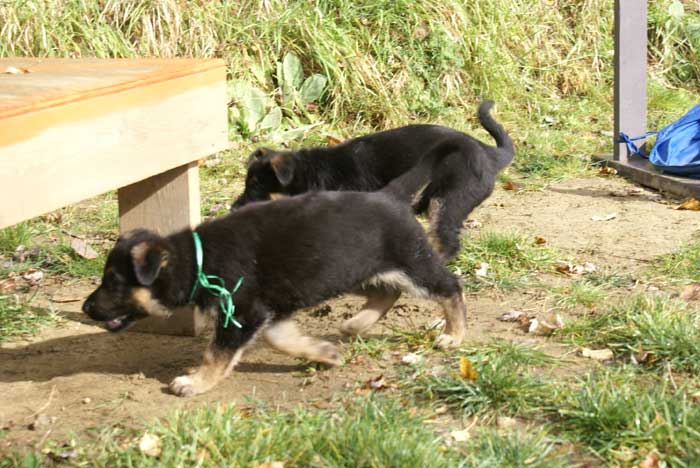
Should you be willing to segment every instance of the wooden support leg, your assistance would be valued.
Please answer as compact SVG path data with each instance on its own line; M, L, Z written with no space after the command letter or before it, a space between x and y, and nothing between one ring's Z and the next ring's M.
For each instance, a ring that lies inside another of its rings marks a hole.
M120 229L121 233L137 228L147 228L166 235L183 228L196 226L200 221L200 202L198 169L197 162L192 162L122 188L118 190ZM139 321L131 330L139 332L146 332L159 334L197 336L204 327L204 317L190 306L177 311L168 319L153 317Z

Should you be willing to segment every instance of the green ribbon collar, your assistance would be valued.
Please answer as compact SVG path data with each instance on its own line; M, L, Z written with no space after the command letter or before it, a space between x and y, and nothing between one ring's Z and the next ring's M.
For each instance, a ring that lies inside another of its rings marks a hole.
M203 252L201 240L197 232L193 231L193 235L197 268L197 276L193 288L191 292L189 301L192 302L199 286L207 290L213 295L219 297L220 307L225 316L224 328L228 327L229 321L239 328L243 327L238 321L234 319L235 307L232 296L239 288L243 282L243 278L241 276L231 292L225 288L225 281L220 277L213 275L207 275L202 272L203 258Z

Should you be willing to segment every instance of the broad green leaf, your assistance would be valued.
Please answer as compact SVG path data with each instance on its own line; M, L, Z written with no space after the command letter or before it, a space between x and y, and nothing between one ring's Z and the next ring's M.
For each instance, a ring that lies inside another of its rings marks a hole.
M238 122L242 129L243 133L252 133L256 131L258 123L264 118L268 100L268 98L263 91L243 81L236 81L231 88L233 93L233 99L239 112L238 117Z
M684 13L684 7L682 3L678 0L674 0L668 7L668 12L671 17L677 20L679 20L683 17Z
M261 130L274 130L278 129L281 125L282 121L282 111L278 106L274 106L265 116L260 123L259 128Z
M304 105L318 100L321 96L325 88L328 79L324 76L319 74L313 74L305 80L301 88L300 93L301 100Z
M283 59L283 85L299 90L303 80L303 70L302 65L298 57L294 53L288 52Z

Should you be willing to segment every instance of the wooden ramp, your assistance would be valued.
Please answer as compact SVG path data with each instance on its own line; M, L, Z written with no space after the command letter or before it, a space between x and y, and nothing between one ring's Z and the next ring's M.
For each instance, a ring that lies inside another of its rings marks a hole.
M0 228L5 227L110 190L118 189L120 225L121 232L140 227L150 228L164 234L199 223L199 183L196 160L227 148L227 115L224 62L212 59L119 59L115 60L6 58L0 61ZM190 310L168 324L154 324L155 328L162 332L196 334L200 325Z

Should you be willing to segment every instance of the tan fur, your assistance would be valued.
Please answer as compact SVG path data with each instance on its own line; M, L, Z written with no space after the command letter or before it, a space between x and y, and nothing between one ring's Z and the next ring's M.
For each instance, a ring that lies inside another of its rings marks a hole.
M228 350L217 349L212 344L205 352L202 365L194 372L188 375L179 376L172 381L169 387L172 392L179 396L192 396L203 393L212 388L231 373L234 367L239 361L243 354L245 348L239 348L234 354Z
M269 196L271 200L276 200L286 198L288 197L288 195L281 193L270 193Z
M295 323L290 320L284 320L272 324L263 331L263 335L267 343L275 349L295 357L299 357L331 365L338 365L343 362L335 346L329 342L315 338L303 335L298 329Z
M366 331L386 314L400 296L400 292L396 291L392 291L380 290L368 296L366 302L359 313L352 318L345 321L340 328L341 332L347 335L359 335Z
M281 155L274 155L270 160L270 164L274 169L278 169L278 165L279 167L284 161L284 157Z
M378 274L368 279L364 284L370 286L385 286L405 292L415 297L426 298L429 296L428 291L424 288L420 287L414 283L407 274L399 270L393 270Z
M443 308L446 323L444 331L436 340L435 345L440 348L445 348L456 347L460 345L466 335L467 327L466 323L467 313L463 296L459 294L447 299L442 300L441 304Z
M430 200L428 208L428 215L430 228L427 234L429 244L430 244L433 249L441 258L445 257L442 246L436 231L436 228L443 205L443 201L436 198Z
M134 264L141 265L145 263L146 256L151 246L147 241L143 241L133 246L131 250L131 254ZM162 267L166 266L168 262L167 254L163 253L166 255L162 257L160 265Z
M132 289L132 301L150 316L164 317L168 317L173 313L153 297L151 292L148 288L142 287L137 287Z

